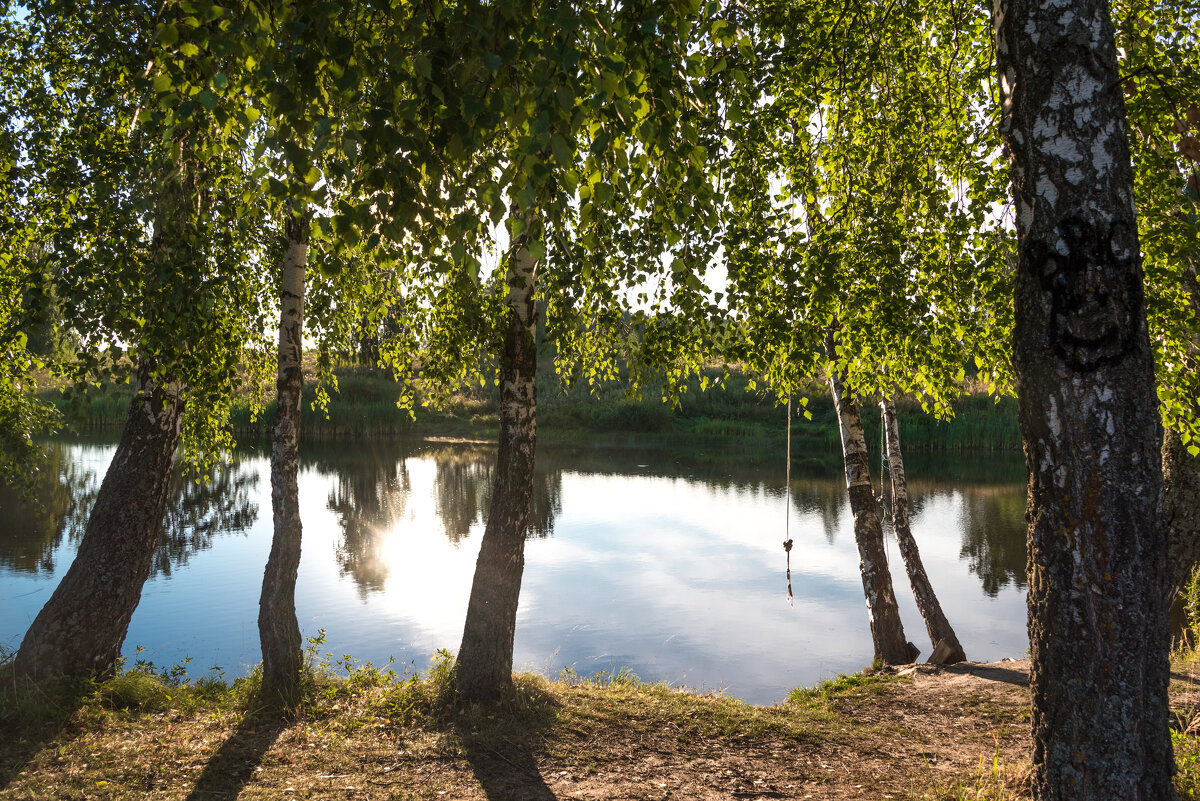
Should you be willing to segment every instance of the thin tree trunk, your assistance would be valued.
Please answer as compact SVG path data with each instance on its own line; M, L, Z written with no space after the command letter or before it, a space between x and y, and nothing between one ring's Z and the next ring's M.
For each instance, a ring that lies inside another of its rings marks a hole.
M500 430L496 483L474 576L456 672L456 693L465 700L492 701L511 685L515 626L524 561L525 536L530 527L536 435L536 393L535 298L536 263L523 236L515 242L508 258L508 319L501 370Z
M1168 527L1168 561L1172 600L1186 586L1200 558L1200 456L1192 456L1179 433L1171 428L1164 432L1162 455L1166 523ZM1200 245L1189 260L1190 267L1182 283L1192 313L1200 314L1200 281L1197 272L1200 267ZM1194 364L1200 357L1200 337L1192 337L1187 349L1188 360ZM1193 174L1191 184L1200 181L1200 174Z
M276 421L272 445L271 476L272 485L273 541L263 579L258 622L263 660L262 696L270 703L291 703L296 699L303 662L302 641L295 610L295 590L301 554L302 525L298 500L298 435L301 417L303 308L305 287L305 272L309 234L308 217L292 214L286 224L288 245L281 269L281 303L278 352Z
M998 68L1002 93L1002 130L1011 160L1019 249L1015 297L1014 361L1029 480L1029 623L1031 640L1035 799L1174 800L1167 696L1169 669L1167 540L1161 504L1161 434L1152 355L1148 336L1123 95L1108 0L1078 0L1065 6L1036 0L998 0L996 11Z
M1163 495L1168 529L1168 560L1172 598L1187 584L1200 556L1200 457L1194 457L1189 454L1178 432L1169 429L1164 432L1162 455L1164 487Z
M910 527L906 481L901 450L896 412L892 399L884 398L880 405L886 433L886 448L893 500L893 527L918 608L924 620L933 648L929 661L946 664L952 664L967 660L964 651L938 600L925 571L916 542Z
M177 387L155 382L145 364L138 370L138 385L118 447L93 505L77 555L67 572L26 633L15 660L16 671L39 682L62 677L83 677L113 673L133 614L150 571L166 511L175 450L179 442L184 406Z
M858 405L843 385L840 375L831 368L828 378L833 400L838 417L843 449L849 499L854 521L854 534L860 557L860 569L867 605L876 658L887 664L903 664L914 661L919 651L906 640L887 562L883 534L869 469L869 459ZM826 343L831 359L834 352L831 336Z

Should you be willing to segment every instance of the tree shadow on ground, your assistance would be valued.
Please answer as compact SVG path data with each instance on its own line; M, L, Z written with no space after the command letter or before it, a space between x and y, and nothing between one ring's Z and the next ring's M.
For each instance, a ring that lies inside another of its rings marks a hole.
M212 801L216 799L236 799L254 775L264 756L287 726L287 721L277 714L247 712L234 732L205 765L186 801Z
M1173 670L1170 675L1171 680L1185 684L1195 686L1200 686L1200 676L1187 672L1181 672L1177 670Z
M0 672L0 683L4 688L0 695L0 744L0 791L6 789L15 777L51 742L69 742L81 733L81 729L71 721L74 714L83 704L86 691L67 688L44 690L13 675L11 665L6 665Z
M968 663L958 663L960 664L939 666L940 671L971 675L983 679L1020 686L1027 686L1029 682L1029 674L1027 670Z
M550 790L539 770L537 756L542 750L545 739L556 720L556 701L539 687L519 683L510 696L494 706L473 706L456 714L452 724L474 774L481 785L488 801L557 801L557 796Z

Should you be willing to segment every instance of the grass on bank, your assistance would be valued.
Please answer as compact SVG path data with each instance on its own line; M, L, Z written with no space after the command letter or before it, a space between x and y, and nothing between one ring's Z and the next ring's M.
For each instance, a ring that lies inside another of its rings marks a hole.
M875 715L896 702L893 697L910 680L874 670L838 677L814 687L794 690L783 704L766 707L644 682L628 671L583 677L566 670L555 682L528 673L517 677L514 690L497 706L457 705L452 692L453 660L442 651L423 675L414 675L344 660L336 672L327 659L307 672L303 699L282 717L265 711L257 702L258 678L185 680L178 669L164 672L143 663L108 680L55 696L20 684L7 666L0 669L0 723L7 734L0 746L0 797L128 799L150 797L389 797L387 787L404 788L411 798L478 797L479 786L535 789L540 776L567 773L576 782L635 784L649 776L661 785L671 776L646 773L642 761L717 762L708 782L726 782L734 797L789 797L800 772L772 777L760 769L765 754L787 767L860 754L866 757L913 735ZM833 795L937 801L1013 801L1030 798L1028 762L1002 753L999 739L994 750L965 772L940 770L936 744L926 745L900 775L871 785L873 770L818 780ZM1179 711L1172 731L1179 770L1175 783L1182 799L1197 799L1200 786L1200 708L1190 702ZM1195 679L1196 652L1179 650L1174 665ZM970 717L979 705L965 695L961 707L942 712Z
M1181 704L1175 710L1171 733L1175 754L1177 774L1175 783L1182 801L1200 801L1200 694L1192 689L1200 684L1200 564L1181 593L1185 624L1184 631L1172 654L1172 684L1186 693L1187 703Z
M359 665L347 677L311 671L303 700L282 719L264 712L255 702L256 676L230 683L183 683L141 667L96 685L74 701L18 689L10 674L4 676L0 717L10 735L0 749L0 797L6 788L28 798L86 797L134 798L174 788L177 795L234 797L252 782L265 789L265 798L284 791L292 798L319 792L318 782L299 775L317 753L322 757L319 777L352 777L361 784L364 752L384 764L385 782L414 789L413 798L457 796L472 773L487 787L488 761L516 762L581 756L572 768L584 776L597 773L614 754L580 747L596 731L619 728L633 737L668 726L679 741L745 742L768 736L799 744L828 736L848 739L830 727L828 713L807 714L782 707L756 707L728 699L691 694L641 682L628 673L584 679L573 675L555 683L534 675L517 676L514 690L497 707L455 706L451 689L452 662L442 654L425 676L408 676ZM240 741L232 758L221 757L228 744ZM274 748L274 757L264 760L264 751Z
M413 788L412 798L472 797L480 782L528 780L546 766L567 770L578 782L636 782L640 774L625 773L647 753L690 762L733 754L730 771L762 776L749 767L754 757L769 752L784 764L802 762L807 754L832 760L831 754L870 754L913 735L878 716L879 710L902 703L904 715L919 713L895 695L910 681L889 672L864 671L792 691L782 705L760 706L641 681L628 670L583 677L567 670L555 682L528 673L517 677L514 691L495 707L456 705L452 690L453 660L442 651L421 676L327 657L307 671L303 699L282 717L268 712L257 702L258 674L228 682L218 675L188 681L180 668L161 670L143 662L109 680L52 693L22 684L5 663L0 672L0 797L28 798L273 797L291 787L287 797L326 797L324 779L337 775L351 782ZM951 801L1015 801L1030 798L1028 758L1016 758L997 741L969 770L941 771L935 743L913 757L900 787L893 781L866 787L865 797ZM1200 798L1200 658L1193 644L1199 629L1192 618L1193 637L1175 650L1172 735L1178 768L1176 787L1183 801ZM979 700L965 694L945 715L980 716ZM853 790L869 779L869 771L845 777Z
M257 675L231 682L213 679L188 682L178 673L140 665L108 680L56 698L19 684L8 669L0 671L0 719L8 735L0 745L0 797L140 799L146 797L304 798L309 797L390 798L391 787L412 798L479 797L547 797L542 775L596 787L646 788L632 797L661 798L673 781L696 781L693 770L709 771L699 780L738 797L787 796L804 781L865 791L868 798L976 798L943 794L921 776L920 765L899 789L894 776L873 787L871 770L846 776L819 768L861 748L870 753L901 735L891 723L859 718L858 710L886 701L888 690L908 682L892 674L871 672L842 677L807 690L798 690L782 705L760 706L641 681L628 670L585 677L566 671L555 681L528 674L517 676L514 690L497 706L458 705L452 694L453 660L443 651L422 676L344 661L349 672L335 675L327 661L308 671L303 700L283 717L267 713L256 701Z

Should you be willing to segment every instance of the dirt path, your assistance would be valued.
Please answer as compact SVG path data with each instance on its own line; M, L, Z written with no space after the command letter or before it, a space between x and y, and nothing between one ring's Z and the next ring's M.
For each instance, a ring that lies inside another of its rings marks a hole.
M1029 757L1027 661L942 668L920 664L886 676L851 676L777 707L755 707L728 699L698 696L640 684L551 683L535 677L522 678L516 699L507 711L473 709L414 714L394 685L371 692L330 694L300 720L284 723L247 717L235 710L92 713L84 720L41 740L0 743L0 799L340 799L453 799L555 801L574 799L939 799L954 783L973 789L999 782L1019 790Z
M1030 756L1027 743L1028 661L989 664L972 664L943 668L923 664L900 672L901 681L887 683L873 693L830 700L830 726L808 740L780 737L707 744L701 739L680 741L665 730L633 738L611 730L602 735L616 758L594 776L580 775L575 759L549 760L541 770L555 799L661 799L795 798L799 799L918 798L922 789L958 781L974 787L982 770L987 779L996 763L1020 777Z

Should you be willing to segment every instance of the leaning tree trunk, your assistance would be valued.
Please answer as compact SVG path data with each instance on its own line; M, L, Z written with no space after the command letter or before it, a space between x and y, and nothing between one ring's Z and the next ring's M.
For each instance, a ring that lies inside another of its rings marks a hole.
M886 556L883 533L869 470L869 459L858 405L846 389L836 369L830 368L829 379L831 393L838 416L850 504L854 520L854 534L860 557L860 570L868 609L875 656L885 664L903 664L914 661L919 652L906 640ZM832 357L832 339L827 341L827 349Z
M473 581L456 672L456 693L465 700L492 701L511 685L516 617L524 562L525 537L530 525L536 436L536 390L535 301L534 296L536 264L524 236L515 241L508 260L508 319L501 369L500 427L496 482Z
M277 376L276 422L273 436L271 468L273 523L273 540L263 579L258 622L263 660L262 697L270 703L290 703L296 699L303 664L302 641L295 610L295 589L301 553L302 526L298 500L298 435L301 417L303 304L309 229L309 218L292 214L286 222L288 245L281 267L281 292Z
M1065 5L1034 0L999 0L996 9L998 68L1002 94L1002 131L1011 159L1019 248L1015 296L1014 360L1029 482L1028 512L1029 625L1031 642L1035 797L1041 799L1174 799L1167 694L1169 671L1167 540L1161 505L1160 423L1147 325L1123 95L1107 0L1078 0Z
M896 411L892 399L884 398L880 404L886 435L886 449L893 499L893 527L918 608L924 620L933 647L929 662L952 664L966 660L965 653L953 629L945 615L925 571L916 541L911 532L908 510L907 488L900 443Z
M184 404L177 386L154 380L147 365L139 368L137 390L119 443L92 508L77 555L56 590L29 627L14 661L17 672L40 682L61 677L84 677L109 674L115 669L130 622L151 569L167 506L174 454L180 438Z

